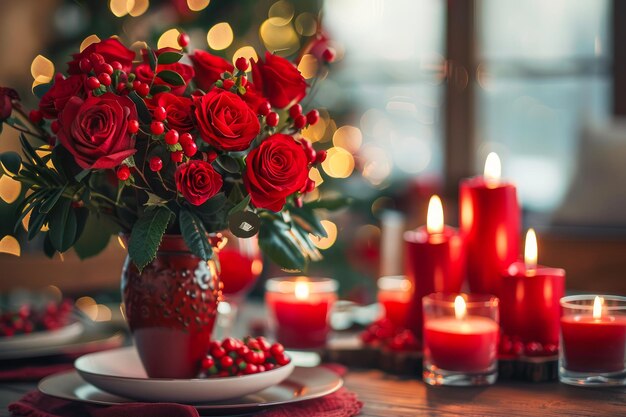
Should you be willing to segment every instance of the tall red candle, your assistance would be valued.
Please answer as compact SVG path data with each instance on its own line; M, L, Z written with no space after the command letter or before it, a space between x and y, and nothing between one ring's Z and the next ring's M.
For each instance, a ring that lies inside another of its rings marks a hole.
M456 229L444 226L442 205L440 199L436 196L432 196L429 206L427 221L427 225L405 233L405 262L406 274L412 284L413 292L409 306L406 326L421 340L423 323L422 298L427 295L436 292L456 293L460 292L464 278L464 251L463 242Z
M460 185L460 217L461 233L465 241L467 256L467 274L470 290L474 292L499 295L499 290L502 271L518 259L521 222L516 187L511 183L500 180L500 162L496 154L492 153L488 157L485 166L485 176L463 180Z
M500 293L500 321L504 334L512 338L516 338L525 343L532 342L537 342L545 346L549 344L557 346L559 341L561 312L560 299L564 296L565 286L565 273L563 269L546 267L537 265L537 246L535 232L530 228L526 238L525 261L512 264L503 274Z

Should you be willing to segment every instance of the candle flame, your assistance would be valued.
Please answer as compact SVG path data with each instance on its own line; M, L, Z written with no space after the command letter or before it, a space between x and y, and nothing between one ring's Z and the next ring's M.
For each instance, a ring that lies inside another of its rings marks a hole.
M309 285L307 282L301 281L296 281L294 291L296 299L301 300L305 300L309 298L310 288L309 290Z
M466 314L466 303L462 295L457 295L454 302L455 314L456 319L460 320L465 318Z
M538 251L537 240L536 235L534 229L530 228L527 232L525 242L525 251L524 258L527 269L532 270L536 269L537 265L538 257Z
M596 319L600 319L602 315L602 307L604 303L604 299L602 297L596 296L594 300L593 309L593 318Z
M444 229L444 217L442 204L441 200L437 195L433 195L430 199L427 214L427 222L426 227L429 234L435 234L442 233Z
M484 176L487 180L498 181L501 176L501 162L499 156L494 152L488 153L485 163L484 172Z

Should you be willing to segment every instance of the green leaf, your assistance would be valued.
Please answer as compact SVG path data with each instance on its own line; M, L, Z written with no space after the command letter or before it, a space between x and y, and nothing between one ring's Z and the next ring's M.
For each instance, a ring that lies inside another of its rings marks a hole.
M76 213L72 207L72 200L64 198L54 207L49 216L49 229L48 234L53 247L58 251L62 253L66 251L73 245L77 238L78 226L78 221Z
M47 83L45 84L40 84L36 86L33 88L33 92L37 97L41 99L45 93L47 93L53 85L52 83Z
M157 94L171 91L171 89L169 86L160 84L161 85L155 84L154 84L150 90L150 94L153 96L157 95Z
M50 211L55 205L63 194L65 190L66 186L63 186L54 191L51 195L44 200L39 210L43 213L49 213Z
M21 167L21 163L22 161L20 155L15 152L5 152L0 155L0 160L2 164L6 170L13 174L18 174Z
M185 82L181 75L174 71L168 70L163 70L156 74L157 77L171 85L176 86L180 86L185 85Z
M52 243L50 239L49 233L46 233L43 244L43 249L44 253L48 258L52 259L53 257L56 253L57 252Z
M47 215L45 213L41 213L39 209L41 203L38 203L33 206L30 218L28 224L28 228L27 237L29 241L33 239L40 231L41 228L47 219Z
M274 262L284 268L291 270L302 270L306 267L307 260L288 225L279 221L265 218L262 218L262 225L259 234L259 244L263 252Z
M85 169L76 174L74 178L77 182L81 182L83 180L90 174L91 170L89 169Z
M122 164L126 165L131 168L136 166L134 156L132 155L122 161Z
M167 51L169 52L163 52L159 55L157 60L158 64L172 64L178 62L183 56L183 54L171 51Z
M245 210L249 203L250 203L251 197L250 195L247 195L244 199L237 204L228 212L228 216L232 215L234 213Z
M213 256L213 251L207 237L207 233L201 220L196 215L186 208L182 208L179 215L179 224L182 235L185 242L192 253L205 261L209 260Z
M24 153L34 165L39 166L45 166L45 164L40 157L36 154L35 150L27 139L23 133L20 133L20 142L22 146Z
M133 102L135 104L140 122L145 125L149 125L152 121L152 117L143 99L134 91L130 93L129 92L128 96Z
M173 214L166 206L154 206L146 209L133 226L128 249L130 258L131 258L140 271L156 256L156 252Z
M292 216L294 220L299 221L299 225L303 227L306 231L313 234L318 237L327 237L327 233L320 221L315 214L311 208L304 206L301 208L290 207L289 211Z
M221 168L227 172L232 173L240 173L240 167L236 159L228 155L224 154L219 156L216 160L216 162Z
M333 211L343 208L352 204L353 200L352 198L344 197L338 197L340 198L322 200L305 203L303 207L306 207L312 209L325 209Z
M146 192L148 196L148 201L143 205L148 206L161 206L165 205L167 201L163 199L157 195L149 192Z
M155 71L157 66L156 54L155 53L151 48L146 48L146 53L148 60L149 65L152 71Z
M83 231L81 235L74 245L74 249L81 260L84 259L95 256L104 250L107 246L111 236L117 232L119 232L119 228L116 227L114 223L107 219L107 217L90 214L87 218Z

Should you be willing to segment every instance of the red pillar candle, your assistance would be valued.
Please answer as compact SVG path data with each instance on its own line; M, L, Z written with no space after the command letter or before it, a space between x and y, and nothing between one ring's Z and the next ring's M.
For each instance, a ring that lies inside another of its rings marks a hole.
M497 299L489 296L470 295L468 301L461 295L432 294L424 298L424 378L427 383L436 385L441 383L445 385L472 385L482 383L493 383L497 376L497 349L499 333Z
M537 342L555 354L559 339L561 310L560 299L564 296L565 286L565 273L563 269L545 267L537 265L537 245L536 236L533 229L529 229L526 239L524 262L517 262L513 264L504 272L501 283L500 298L500 320L504 335L525 343Z
M521 222L516 187L511 183L500 180L500 161L495 153L490 153L485 164L485 175L463 180L460 185L460 217L461 233L465 242L467 254L467 274L470 290L474 292L499 295L499 288L502 271L518 259Z
M337 299L336 290L337 292L337 281L327 278L289 277L269 279L266 284L266 294L265 299L273 324L277 340L288 348L303 349L320 347L325 345L330 329L329 319L332 307Z
M564 374L570 373L570 377L577 377L572 372L582 374L616 374L617 383L624 384L623 374L626 370L626 298L614 296L571 296L562 298L563 314L561 321L562 342L561 351L561 380ZM593 298L593 304L584 302ZM607 375L606 380L610 380L611 376ZM562 382L573 382L566 380Z
M377 299L383 310L383 317L390 321L396 328L403 328L406 323L409 305L411 298L411 282L404 276L385 276L378 279L377 283L378 289Z
M407 316L406 327L412 331L418 338L422 338L422 326L423 322L422 309L422 298L427 295L436 292L459 293L464 279L464 253L463 242L457 230L444 225L442 202L437 196L433 196L430 200L426 225L412 231L407 231L404 236L405 244L405 264L406 274L412 285L412 294Z

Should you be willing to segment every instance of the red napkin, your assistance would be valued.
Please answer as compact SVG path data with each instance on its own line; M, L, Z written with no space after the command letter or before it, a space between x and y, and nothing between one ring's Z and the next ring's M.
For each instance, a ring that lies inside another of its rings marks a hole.
M68 370L73 369L73 363L56 363L54 364L29 366L23 367L16 367L9 369L0 369L0 381L37 381L52 374Z

